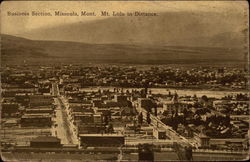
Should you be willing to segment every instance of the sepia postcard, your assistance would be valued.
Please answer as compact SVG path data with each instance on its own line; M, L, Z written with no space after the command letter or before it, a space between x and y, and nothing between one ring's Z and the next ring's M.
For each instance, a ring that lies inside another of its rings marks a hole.
M249 83L249 3L243 0L201 1L156 1L2 1L1 6L1 106L0 152L2 160L8 162L39 162L69 162L112 161L116 162L191 161L240 161L249 159L249 108L250 104Z

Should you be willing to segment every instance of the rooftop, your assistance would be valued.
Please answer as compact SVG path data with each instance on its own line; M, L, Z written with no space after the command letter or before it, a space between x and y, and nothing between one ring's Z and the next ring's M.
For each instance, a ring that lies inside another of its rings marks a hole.
M125 137L123 135L117 134L79 134L80 137L84 137L82 136L89 137Z
M38 113L36 114L25 114L21 117L24 118L37 118L46 117L50 117L52 116L48 113Z
M61 139L58 138L53 136L39 136L31 140L31 142L61 142Z
M40 111L38 110L54 110L51 108L27 108L26 111L31 111L36 110Z

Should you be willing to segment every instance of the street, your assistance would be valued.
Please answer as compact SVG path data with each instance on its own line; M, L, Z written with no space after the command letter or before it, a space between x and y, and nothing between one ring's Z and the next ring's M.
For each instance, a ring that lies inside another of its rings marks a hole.
M71 124L72 124L69 120L69 118L66 109L65 102L63 101L62 100L59 93L58 85L55 83L53 84L52 85L52 93L53 93L55 97L54 100L56 105L54 121L54 124L52 128L52 135L55 136L56 136L61 139L61 143L64 144L78 144L78 140L72 129Z

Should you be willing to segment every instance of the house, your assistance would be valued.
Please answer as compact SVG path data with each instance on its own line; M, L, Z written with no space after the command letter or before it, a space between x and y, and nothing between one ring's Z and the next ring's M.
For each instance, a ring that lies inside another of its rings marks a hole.
M166 130L162 128L160 128L154 127L153 132L153 136L157 139L166 139Z
M103 121L103 119L102 121L103 117L102 113L97 113L93 115L94 123L102 123Z
M210 137L207 136L202 133L200 134L199 135L200 142L199 140L200 144L200 146L204 148L206 148L210 147Z

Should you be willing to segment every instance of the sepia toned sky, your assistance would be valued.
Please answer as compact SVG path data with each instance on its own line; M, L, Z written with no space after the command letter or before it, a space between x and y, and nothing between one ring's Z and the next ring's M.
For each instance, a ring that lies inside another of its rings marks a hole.
M16 12L29 12L33 11L42 12L51 12L58 11L69 12L74 11L78 12L83 11L93 11L97 12L104 11L120 11L125 12L130 11L153 12L178 12L182 11L199 12L217 12L220 14L227 14L229 18L231 14L232 15L239 15L239 19L242 19L247 9L247 2L241 1L207 1L203 2L199 1L172 1L168 2L164 1L146 2L128 2L124 1L120 2L110 1L111 2L95 1L94 2L88 1L85 2L81 1L69 2L65 1L61 1L51 2L47 1L43 2L39 1L12 1L10 2L4 1L1 6L1 33L12 34L18 34L23 32L27 32L31 30L46 27L51 27L66 24L78 22L84 22L96 20L100 19L104 19L107 17L102 17L98 15L94 17L83 17L65 16L61 17L55 16L50 17L42 16L7 16L7 11Z
M36 40L44 40L67 41L98 44L110 44L114 43L129 44L146 44L157 45L180 46L219 47L224 47L229 48L234 47L245 48L248 43L248 5L247 1L72 1L4 1L1 6L1 33ZM152 12L157 13L157 16L112 16L112 11L119 12ZM55 11L60 11L66 13L73 12L77 12L79 16L55 16ZM31 11L38 12L49 12L54 16L31 16ZM7 12L15 13L26 12L30 13L30 16L8 16ZM95 12L96 16L80 16L80 11ZM101 16L101 11L106 11L110 13L110 16Z

